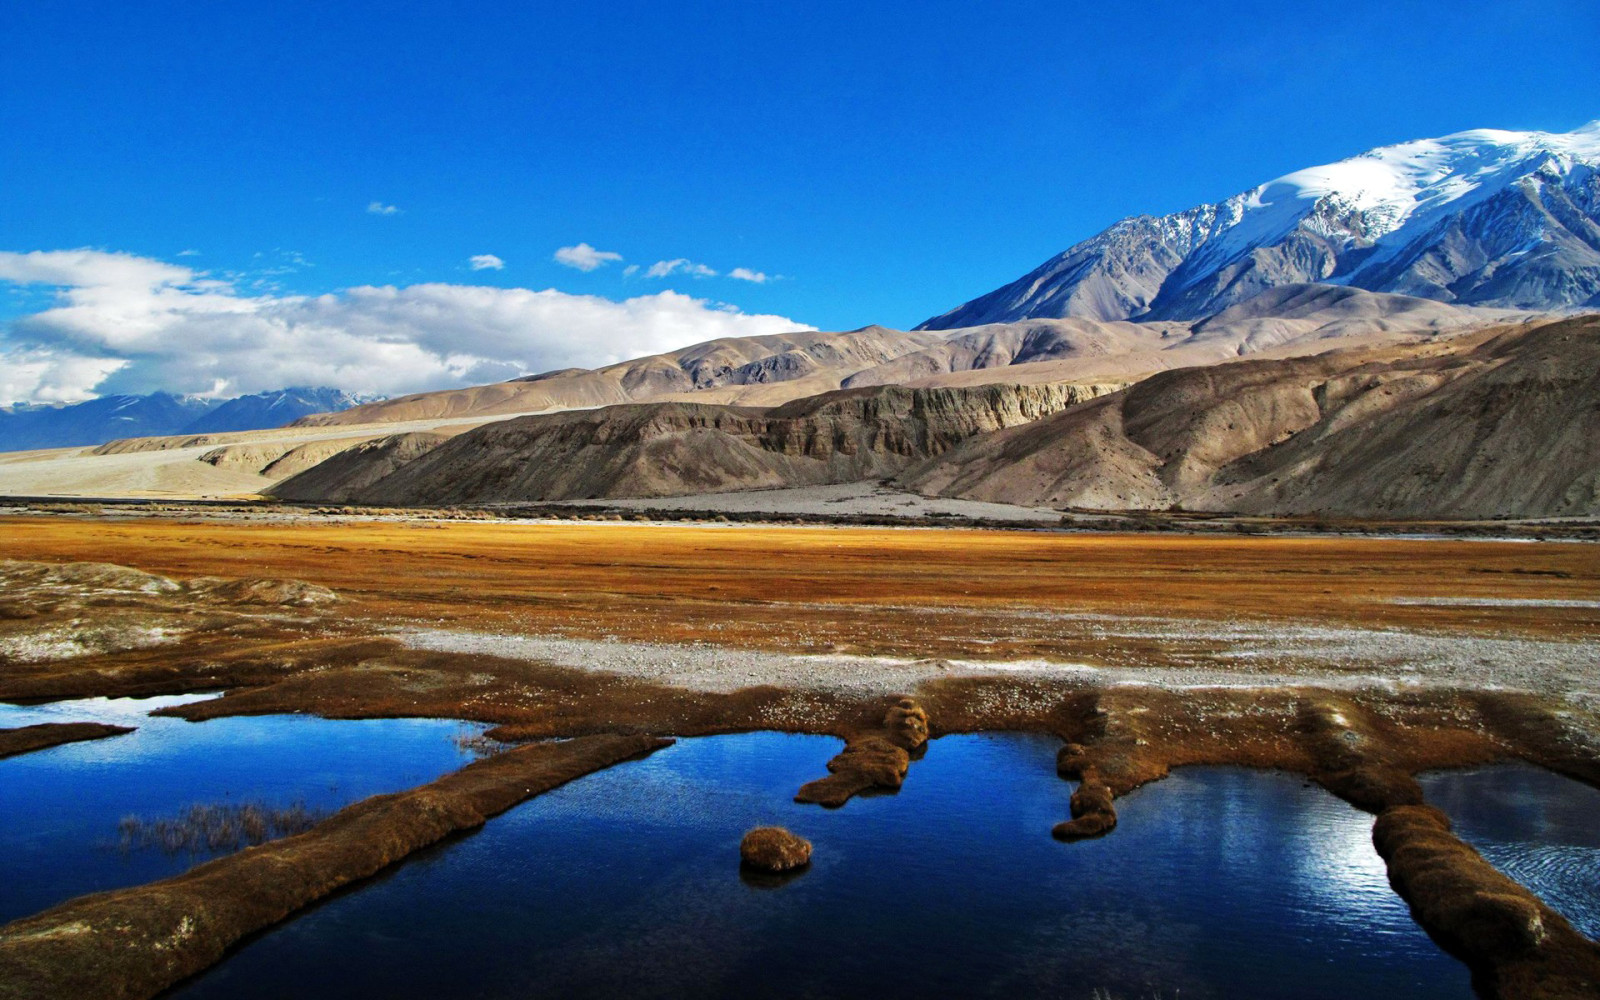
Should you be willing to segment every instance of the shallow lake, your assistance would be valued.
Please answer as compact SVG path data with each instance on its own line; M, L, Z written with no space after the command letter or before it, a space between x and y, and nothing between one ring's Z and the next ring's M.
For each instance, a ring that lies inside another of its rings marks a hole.
M1456 833L1500 870L1527 887L1589 937L1600 939L1600 790L1555 773L1523 763L1510 763L1468 770L1434 772L1419 776L1427 801L1450 815Z
M186 998L278 997L306 993L397 997L692 996L925 997L943 995L1110 997L1471 997L1468 973L1427 938L1392 891L1370 841L1371 817L1287 774L1226 768L1186 769L1120 800L1121 827L1102 840L1063 845L1050 839L1050 827L1067 816L1071 785L1053 774L1057 740L1021 735L953 736L934 741L898 795L858 799L836 812L791 803L797 786L820 775L838 740L758 733L692 740L557 789L249 942L225 962L175 992ZM776 888L749 884L738 873L737 845L745 829L776 821L817 845L811 870Z
M154 709L197 699L190 696L143 699L90 699L28 707L0 704L0 727L9 728L44 722L95 721L138 727L136 733L55 747L0 761L0 923L30 914L80 894L152 881L180 873L212 854L168 853L152 846L130 851L118 847L118 821L129 815L152 819L169 817L192 805L261 803L280 808L302 801L309 809L332 811L361 798L423 784L470 761L474 755L458 746L457 737L479 735L486 727L446 720L326 720L305 715L228 718L198 723L146 715Z

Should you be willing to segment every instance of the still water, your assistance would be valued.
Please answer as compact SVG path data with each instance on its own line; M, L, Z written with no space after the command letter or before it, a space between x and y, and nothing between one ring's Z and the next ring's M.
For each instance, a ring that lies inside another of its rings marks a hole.
M301 802L311 809L332 811L364 797L423 784L470 761L472 754L457 747L457 737L481 733L484 726L437 720L332 721L308 716L233 717L198 723L146 715L156 708L197 700L189 696L145 699L91 699L29 707L0 704L0 729L45 722L96 721L138 727L135 733L67 745L0 760L0 922L31 914L77 895L146 882L178 874L211 855L167 854L158 849L122 850L117 846L119 820L128 814L150 819L170 817L191 805L260 803L278 808Z
M1522 763L1510 763L1470 770L1435 772L1419 776L1427 801L1450 815L1456 833L1501 871L1527 887L1587 936L1600 940L1600 790L1546 770Z
M221 965L175 991L184 998L278 997L304 994L399 997L696 996L926 997L936 995L1168 998L1471 997L1467 971L1432 944L1391 891L1370 841L1371 817L1288 775L1239 769L1187 769L1118 801L1122 825L1104 840L1061 845L1049 837L1050 826L1067 816L1071 785L1054 776L1055 740L1021 735L950 736L933 742L898 795L859 799L835 812L789 801L840 746L835 739L760 733L692 740L557 789L251 941ZM738 874L737 843L750 826L777 822L814 841L811 870L778 887L748 884Z

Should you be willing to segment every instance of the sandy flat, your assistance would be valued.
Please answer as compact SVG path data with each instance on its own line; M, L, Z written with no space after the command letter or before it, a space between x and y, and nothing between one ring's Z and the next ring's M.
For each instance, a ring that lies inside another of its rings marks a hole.
M186 447L172 446L195 435L182 435L146 439L150 449L109 455L91 455L92 448L80 447L0 453L0 495L38 497L91 498L229 499L255 496L280 478L221 468L199 461L201 456L223 445L281 446L284 450L311 442L344 439L367 440L397 433L477 426L503 417L474 417L322 427L292 427L204 435L205 443Z
M867 516L921 518L940 516L1025 522L1060 522L1061 512L1052 509L924 496L871 481L831 485L651 498L584 500L569 502L574 507L598 506L641 511L689 511L719 513L832 516L836 517Z

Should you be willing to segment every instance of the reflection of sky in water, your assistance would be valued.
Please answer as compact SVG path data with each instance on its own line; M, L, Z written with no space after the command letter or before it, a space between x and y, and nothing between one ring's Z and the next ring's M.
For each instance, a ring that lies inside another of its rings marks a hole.
M279 807L302 801L312 808L335 809L363 797L423 784L471 759L454 744L457 733L480 733L484 727L443 720L330 721L307 716L273 716L219 719L201 723L145 715L154 709L198 699L185 696L144 699L91 699L27 707L0 705L0 727L9 728L45 722L96 721L139 727L133 734L65 745L0 761L0 922L32 913L76 895L164 878L187 869L200 858L148 850L125 852L116 849L118 819L130 814L149 819L170 817L190 804L261 802Z
M1450 815L1457 833L1504 873L1526 886L1590 937L1600 939L1600 790L1530 764L1510 763L1475 769L1434 772L1420 776L1427 801Z
M560 788L252 942L179 994L188 997L276 997L290 984L316 983L322 992L396 997L707 996L925 997L936 995L1108 997L1470 997L1467 972L1429 942L1388 887L1370 841L1371 818L1288 775L1232 769L1189 769L1122 799L1120 827L1106 839L1063 845L1049 838L1050 826L1067 816L1071 785L1054 776L1055 740L1020 735L947 737L933 743L899 795L857 799L836 812L791 803L796 787L819 774L840 743L829 738L753 734L693 740ZM812 869L778 889L747 886L737 875L737 844L746 828L771 821L785 824L817 845Z

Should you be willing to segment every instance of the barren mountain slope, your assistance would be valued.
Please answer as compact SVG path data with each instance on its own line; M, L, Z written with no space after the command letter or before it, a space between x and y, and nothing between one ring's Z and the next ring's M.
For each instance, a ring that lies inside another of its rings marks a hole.
M388 458L381 446L348 452L279 485L273 492L286 498L401 505L677 495L754 488L848 482L889 476L972 435L1034 420L1086 399L1091 391L1077 386L993 386L961 390L913 390L889 387L834 392L767 409L675 402L626 405L519 418L490 424L445 443L379 477L372 470Z
M1409 339L1506 320L1513 315L1502 311L1461 308L1427 300L1324 285L1299 285L1269 290L1265 295L1203 322L1131 323L1077 319L1028 321L937 333L896 331L876 326L843 333L809 332L713 341L596 370L568 369L504 383L405 396L337 413L307 417L298 424L315 426L545 412L625 403L675 400L750 406L772 406L841 388L908 383L922 385L1037 384L1066 381L1128 381L1160 370L1216 362L1259 351L1294 353L1326 349L1325 340L1344 337Z
M316 425L423 419L448 416L512 414L591 407L732 387L794 382L806 385L785 399L835 388L846 376L940 341L943 335L907 333L871 326L847 333L800 332L750 338L725 338L592 370L569 369L491 385L409 395L344 412L311 416L299 423ZM720 401L732 402L737 393L725 393Z
M1028 425L981 436L903 475L903 484L925 493L1011 503L1109 509L1183 507L1253 513L1486 517L1600 513L1600 317L1580 318L1457 337L1419 346L1335 352L1303 359L1256 360L1162 373L1124 391Z
M449 434L430 432L406 432L363 442L343 450L263 491L282 499L344 503L403 465L430 451L451 438Z
M1429 300L1322 284L1302 284L1275 288L1198 323L1100 322L1078 319L1047 319L992 325L954 332L949 340L935 348L911 354L846 380L847 385L876 384L879 379L917 386L978 385L1002 372L1007 380L1026 385L1054 381L1134 381L1159 371L1213 364L1246 356L1293 357L1325 352L1337 346L1367 346L1420 342L1440 335L1529 317L1512 311L1463 308Z

